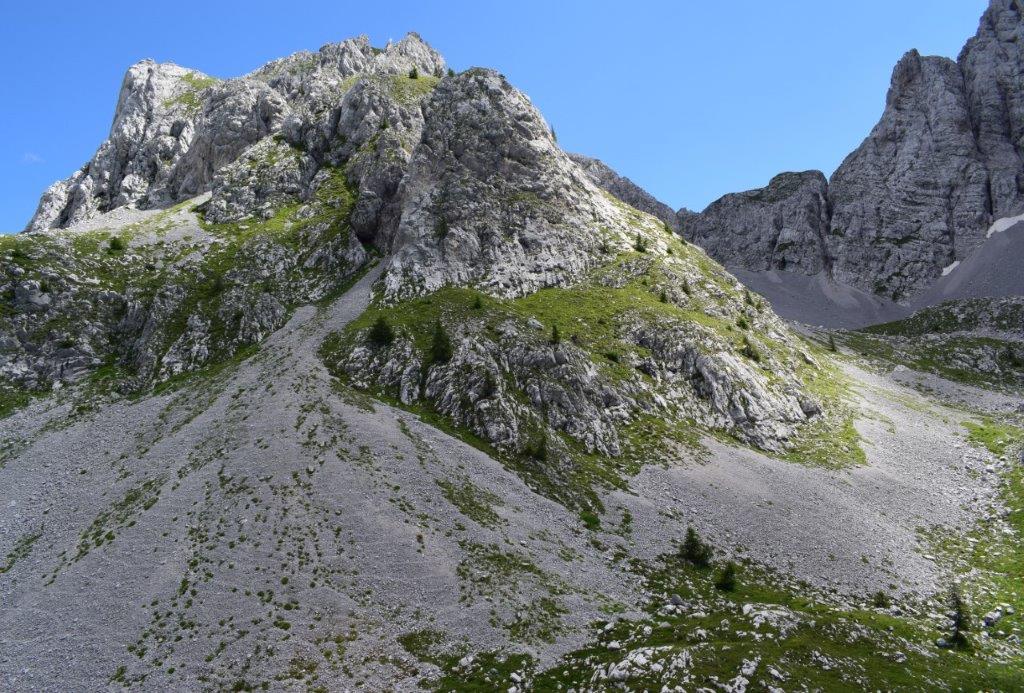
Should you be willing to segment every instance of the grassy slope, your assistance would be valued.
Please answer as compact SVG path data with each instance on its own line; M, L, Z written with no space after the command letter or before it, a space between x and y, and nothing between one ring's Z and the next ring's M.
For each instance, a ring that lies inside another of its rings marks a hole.
M608 261L575 286L546 288L514 300L495 299L471 288L447 287L429 295L388 306L377 302L361 316L326 341L321 355L335 374L346 379L341 360L364 339L369 328L382 317L426 359L436 322L494 334L501 323L511 320L522 326L531 323L540 327L521 330L541 341L550 340L556 328L561 339L583 350L607 383L637 383L653 389L654 381L635 365L650 355L647 349L623 339L623 323L637 321L651 325L688 324L702 331L704 347L711 351L726 349L741 355L770 379L776 378L772 364L793 364L809 391L826 404L826 415L797 435L785 459L837 468L865 461L852 421L854 413L846 400L847 385L822 350L799 342L780 342L763 316L764 300L738 289L735 281L700 251L667 234L668 254L631 251L608 256ZM590 453L567 435L558 435L571 454L573 474L554 480L529 457L506 450L496 450L467 429L440 415L425 399L403 406L395 392L376 390L375 395L418 414L431 423L489 452L524 476L543 493L573 505L600 507L597 488L627 487L627 479L645 464L672 459L670 451L681 446L699 454L701 437L710 433L736 443L727 433L698 426L685 412L640 414L618 427L624 454L614 459ZM523 402L528 402L525 393L517 393Z

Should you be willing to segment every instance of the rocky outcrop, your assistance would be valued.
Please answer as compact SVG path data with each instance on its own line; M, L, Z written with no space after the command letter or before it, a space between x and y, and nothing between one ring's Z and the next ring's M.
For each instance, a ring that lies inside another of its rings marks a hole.
M825 203L806 207L807 190L776 185L777 178L765 190L726 196L685 225L684 234L705 245L712 256L728 265L749 270L781 269L810 274L826 269L839 282L905 302L940 278L943 269L965 258L983 242L992 223L1024 212L1024 72L1022 4L1015 0L992 0L980 23L977 35L968 42L957 61L908 52L895 67L883 115L864 142L844 160L828 182ZM778 257L771 251L781 219L797 255ZM781 188L770 206L747 198L772 193L773 186ZM808 209L806 214L793 215L796 209Z
M497 295L516 296L581 276L601 253L603 227L624 227L624 215L557 146L547 124L526 97L495 71L474 69L442 81L425 107L425 128L402 184L402 209L395 254L385 280L387 296L396 297L432 291L446 284L473 284Z
M36 213L25 229L32 232L71 226L118 207L161 208L213 189L218 172L264 139L278 135L310 156L317 166L338 166L360 152L362 161L353 173L353 184L372 199L361 203L362 237L374 237L384 199L394 195L398 182L393 163L407 161L422 123L418 104L445 71L444 59L413 33L381 50L372 48L365 36L326 46L316 53L300 53L272 63L245 77L223 81L174 65L142 61L127 70L110 134L90 162L67 180L56 183L43 195ZM391 128L396 130L379 136L371 149L365 145L379 131ZM235 216L256 211L233 209Z
M760 271L775 269L814 275L829 265L826 238L829 222L827 182L818 170L801 173L783 173L772 179L767 187L724 196L710 205L703 213L690 216L681 226L685 237L703 248L713 257L721 259L729 265Z
M250 75L168 97L168 135L182 146L128 186L132 196L69 201L57 217L79 220L69 229L22 236L15 242L32 253L11 253L1 261L16 314L0 335L8 347L0 356L0 372L21 386L38 389L76 377L105 361L118 364L132 387L143 387L231 356L283 324L293 306L317 301L345 284L371 258L370 243L385 256L379 300L388 307L445 300L448 291L473 291L482 299L524 300L544 289L579 292L565 299L591 301L593 293L614 295L618 303L597 302L588 324L566 318L572 341L538 333L528 310L504 316L497 339L482 322L471 331L444 315L444 323L459 340L443 369L402 339L390 351L347 349L336 366L361 377L360 384L394 389L406 404L423 398L444 415L502 448L521 453L541 436L556 452L578 444L594 455L619 456L629 445L623 428L648 418L693 420L765 449L781 451L820 407L805 392L797 370L807 365L781 321L696 248L682 245L667 222L677 216L596 161L570 157L559 148L549 126L529 100L497 72L480 68L442 76L445 63L414 34L380 52L358 38L274 63ZM136 208L164 205L201 191L204 195L162 211ZM129 137L122 105L112 139ZM144 149L163 140L142 129L136 135ZM655 208L661 220L636 207Z
M580 166L596 185L610 193L623 202L661 220L674 231L680 231L680 219L676 212L628 178L621 176L601 161L581 154L569 153L569 157Z
M914 50L906 54L895 68L883 116L862 145L845 159L829 181L833 213L830 228L835 258L834 274L838 280L897 298L904 297L938 277L942 268L963 257L981 242L991 217L988 201L988 175L978 151L961 72L956 63L945 58L923 57Z
M971 116L971 127L977 139L977 147L989 176L988 209L993 220L1011 217L1024 212L1024 75L1024 7L1020 0L993 0L982 18L977 34L968 41L958 58L958 64L963 74L967 105Z
M129 68L123 81L110 134L87 164L68 179L55 183L47 190L26 230L35 231L66 227L117 207L136 204L145 199L151 188L166 189L174 164L188 149L194 133L194 115L202 91L215 81L205 75L171 64L158 64L145 59Z

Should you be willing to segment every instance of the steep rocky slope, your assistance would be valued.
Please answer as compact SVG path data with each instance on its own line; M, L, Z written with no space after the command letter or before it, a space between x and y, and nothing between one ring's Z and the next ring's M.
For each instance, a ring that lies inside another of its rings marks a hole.
M621 176L601 161L581 154L569 153L570 158L582 168L596 185L605 190L632 207L660 219L671 229L678 231L680 227L680 219L676 212L629 179Z
M654 418L698 423L768 450L785 451L797 442L801 427L828 411L839 422L839 410L809 388L824 372L769 310L699 251L683 244L663 224L599 190L573 160L558 148L547 124L525 96L494 71L476 69L439 78L418 73L444 64L413 35L375 56L371 64L339 86L350 56L367 56L360 39L295 57L195 94L196 135L165 177L177 181L181 171L207 171L185 190L202 196L162 211L118 211L140 218L135 225L103 230L115 213L80 222L66 230L36 232L7 240L8 321L4 368L10 387L32 392L76 380L102 364L123 387L138 389L231 356L283 324L292 307L335 294L376 254L386 255L381 306L394 305L398 315L429 294L434 310L413 310L393 347L383 353L358 348L350 334L337 358L362 386L383 386L408 405L421 400L490 443L521 455L543 444L553 459L569 452L615 458L624 454L623 428ZM255 143L209 155L208 142L234 143L235 128L216 115L223 106L270 87L290 110ZM421 353L433 314L453 336L451 364L433 363ZM495 306L488 319L502 323L503 340L479 334L489 321L467 321L460 306L471 293ZM573 300L596 302L598 314L563 318L548 305ZM542 476L574 476L541 459ZM92 207L75 207L69 218L100 212L104 197ZM121 108L110 142L125 137ZM137 66L130 70L125 90L134 89ZM132 206L154 205L154 192Z
M908 52L895 67L882 118L861 145L849 155L825 185L821 173L782 174L763 189L726 196L683 224L683 234L704 246L711 256L728 266L754 271L776 269L811 275L824 271L834 281L905 303L940 277L944 268L966 258L984 243L991 224L1024 213L1024 147L1022 143L1024 58L1021 53L1024 10L1018 0L992 0L975 34L955 61Z
M1012 689L1019 681L1019 615L1007 614L979 634L977 654L941 651L931 642L946 630L941 600L931 597L951 566L939 543L972 539L989 558L1019 556L1020 498L1009 495L1013 515L1006 515L1000 478L1008 466L989 450L956 441L974 417L846 365L865 390L858 426L868 444L868 464L848 471L785 462L713 441L697 459L684 447L603 497L604 511L587 514L550 500L507 464L428 425L417 415L374 401L332 379L316 358L322 340L362 314L381 269L374 269L347 292L320 308L304 306L251 357L138 398L70 388L0 421L2 502L0 529L0 679L7 690L126 688L296 690L305 688L547 690L558 686L600 691L617 682L627 689L745 680L747 685L888 686ZM714 588L716 569L692 566L675 551L689 525L715 545L714 560L743 559L734 592ZM1013 568L996 563L969 582L979 615L1020 596L1001 578Z

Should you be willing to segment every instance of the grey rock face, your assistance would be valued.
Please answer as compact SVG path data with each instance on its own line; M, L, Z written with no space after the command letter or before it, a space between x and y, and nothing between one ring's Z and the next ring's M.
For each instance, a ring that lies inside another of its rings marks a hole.
M765 188L727 195L714 202L701 214L688 216L682 223L682 233L688 239L704 248L710 255L742 268L761 271L774 269L814 275L826 267L829 255L826 242L829 221L826 179L818 170L799 173L784 173L773 178Z
M119 206L135 204L144 199L151 188L163 189L170 178L174 162L187 150L194 132L194 113L201 91L214 81L205 75L171 64L158 64L145 59L129 68L123 81L110 134L87 165L66 180L55 183L43 195L37 211L25 230L37 231L68 226Z
M939 276L941 269L975 248L983 238L991 215L988 209L988 176L977 148L961 70L954 62L944 58L924 57L911 50L896 67L882 118L862 145L847 158L832 177L829 190L834 212L829 231L834 238L835 276L842 281L895 297L904 297Z
M685 225L684 233L705 245L712 256L730 266L749 270L784 269L808 274L830 269L831 276L842 283L907 302L940 277L943 269L968 256L983 243L991 223L1024 212L1024 57L1021 46L1024 32L1021 5L1017 0L993 0L981 20L977 35L968 42L957 61L908 52L895 67L883 115L864 142L844 160L829 182L822 214L810 209L797 220L792 211L805 207L805 192L793 187L791 199L769 206L743 203L748 193L726 196ZM770 247L782 213L792 224L796 254L776 263ZM813 239L820 239L816 258Z
M621 176L601 161L581 154L570 153L569 157L582 168L595 184L624 202L663 221L672 230L678 231L680 227L679 217L669 206L663 203L628 178Z
M267 85L253 80L234 80L211 88L203 101L202 110L195 120L193 138L188 150L176 164L170 183L170 199L187 199L207 190L216 172L222 167L234 161L246 148L279 129L288 111L285 99Z
M387 294L393 298L433 290L450 283L476 285L496 295L515 296L577 277L592 266L599 251L602 226L624 226L622 212L598 191L585 174L556 146L548 126L527 98L493 70L474 69L442 81L425 107L426 125L402 185L402 216L395 244L396 254L386 278Z
M1009 217L1024 211L1024 106L1024 49L1024 6L1017 0L993 0L981 20L977 34L967 42L958 59L963 75L972 128L977 138L978 149L989 173L989 210L993 219Z
M385 124L401 130L376 147L380 166L362 165L353 177L356 184L365 183L375 202L394 194L397 185L392 160L407 160L422 123L418 104L427 88L413 89L405 84L412 69L424 78L417 85L432 86L445 70L443 58L413 33L380 51L371 47L365 36L326 46L316 53L303 52L272 63L244 77L222 82L176 65L141 61L127 71L111 131L91 161L68 179L55 183L43 196L27 231L65 228L121 206L144 208L165 207L212 189L217 172L264 138L280 133L288 142L307 151L319 165L335 165L352 157ZM379 223L376 212L363 225ZM353 99L343 101L348 92L354 92Z

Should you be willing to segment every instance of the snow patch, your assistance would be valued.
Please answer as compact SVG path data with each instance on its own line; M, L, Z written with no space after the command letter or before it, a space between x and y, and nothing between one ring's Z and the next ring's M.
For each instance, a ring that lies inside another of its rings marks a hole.
M960 260L955 260L953 263L943 268L941 272L942 276L946 276L956 269L960 264Z
M1024 213L1018 216L1002 218L995 221L989 228L986 235L986 238L991 238L992 234L1004 232L1016 223L1024 221Z

